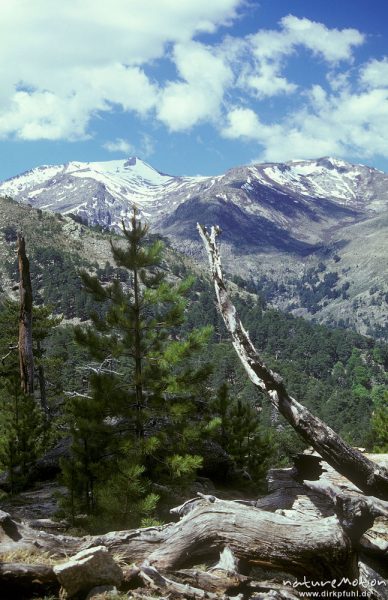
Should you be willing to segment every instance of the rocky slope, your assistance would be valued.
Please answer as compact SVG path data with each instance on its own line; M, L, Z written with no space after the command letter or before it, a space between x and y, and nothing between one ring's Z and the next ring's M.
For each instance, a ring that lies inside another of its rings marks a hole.
M388 334L385 319L388 295L387 274L388 175L375 169L330 158L306 161L293 161L282 164L269 163L238 167L216 177L179 177L162 174L137 158L127 160L87 163L72 162L65 165L40 167L0 184L0 195L6 195L41 209L76 215L84 222L115 230L128 221L134 203L155 230L167 235L180 250L199 258L203 250L196 231L196 222L219 225L222 229L223 260L229 271L251 281L276 306L321 321L354 327L360 331L384 337Z

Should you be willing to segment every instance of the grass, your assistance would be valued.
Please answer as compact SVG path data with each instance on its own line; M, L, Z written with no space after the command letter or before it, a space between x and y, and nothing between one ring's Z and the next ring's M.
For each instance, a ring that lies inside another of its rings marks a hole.
M3 553L0 554L0 561L5 562L23 563L33 565L40 564L50 566L57 564L60 560L47 552L43 551L37 551L29 549L24 548L19 549Z

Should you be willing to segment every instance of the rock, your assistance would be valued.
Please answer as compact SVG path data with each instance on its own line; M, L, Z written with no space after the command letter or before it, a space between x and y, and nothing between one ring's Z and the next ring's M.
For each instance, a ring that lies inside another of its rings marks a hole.
M114 586L105 585L107 586L98 586L92 589L87 595L86 600L104 600L107 598L106 594L109 594L109 598L119 595L118 594L117 588Z
M0 543L11 540L16 542L20 540L21 536L18 530L16 523L12 519L9 513L0 510Z
M97 586L110 585L119 586L123 579L123 573L120 567L117 565L105 546L97 546L78 553L65 563L55 566L54 571L60 583L67 593L68 597L72 598L81 592L86 593Z

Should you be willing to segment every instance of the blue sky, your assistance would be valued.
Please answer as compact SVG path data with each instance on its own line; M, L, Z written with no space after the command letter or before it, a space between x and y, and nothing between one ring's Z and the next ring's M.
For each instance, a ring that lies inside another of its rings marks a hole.
M220 173L235 165L266 161L281 161L330 155L388 170L388 4L381 0L112 0L2 0L0 7L0 180L42 164L57 164L72 160L87 161L115 159L137 154L162 172L186 175Z

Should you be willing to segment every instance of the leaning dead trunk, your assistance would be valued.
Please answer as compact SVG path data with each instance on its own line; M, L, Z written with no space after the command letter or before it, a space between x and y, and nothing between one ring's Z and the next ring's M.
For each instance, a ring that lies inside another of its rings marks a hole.
M349 445L329 427L288 394L282 378L267 367L258 354L242 324L237 315L236 310L229 296L224 282L218 245L216 241L220 229L212 227L210 233L202 226L198 225L198 230L205 246L208 256L219 308L227 328L232 338L233 345L251 381L261 390L267 392L271 402L294 428L333 468L346 477L366 493L384 499L388 499L388 471L374 463Z
M26 254L25 241L24 236L18 235L18 263L20 282L19 288L20 292L19 336L19 355L21 382L21 386L24 393L29 395L34 393L34 367L32 345L32 309L33 305L32 290L30 275L29 261Z

